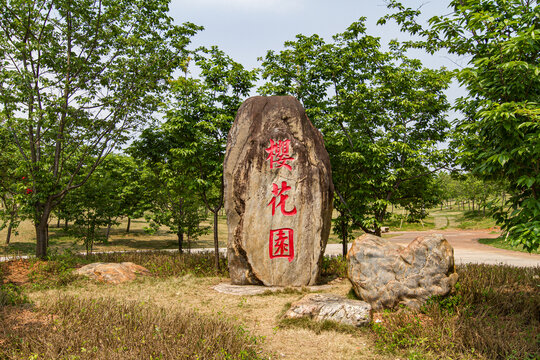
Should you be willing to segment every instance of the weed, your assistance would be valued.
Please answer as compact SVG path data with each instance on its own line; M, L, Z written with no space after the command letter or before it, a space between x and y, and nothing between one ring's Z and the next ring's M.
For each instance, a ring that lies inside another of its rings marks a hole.
M0 308L7 305L14 306L30 302L27 297L22 291L21 288L15 285L11 284L0 284Z
M283 319L279 320L278 324L279 328L287 328L298 327L308 329L318 334L324 331L332 331L354 335L359 335L361 330L358 328L351 325L346 325L342 324L332 321L327 320L323 321L316 321L303 317L305 318Z
M337 277L347 277L347 261L341 256L324 256L321 267L321 277L324 279L331 280Z

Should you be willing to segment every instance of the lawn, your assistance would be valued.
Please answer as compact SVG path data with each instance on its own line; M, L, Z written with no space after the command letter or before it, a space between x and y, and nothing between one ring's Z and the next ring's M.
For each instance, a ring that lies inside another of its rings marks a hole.
M479 242L483 244L489 245L494 247L502 249L509 250L524 252L528 253L528 251L524 250L523 246L521 245L520 245L516 247L512 246L507 240L506 242L504 238L486 238L482 239L478 239ZM540 254L540 249L530 252L533 254Z

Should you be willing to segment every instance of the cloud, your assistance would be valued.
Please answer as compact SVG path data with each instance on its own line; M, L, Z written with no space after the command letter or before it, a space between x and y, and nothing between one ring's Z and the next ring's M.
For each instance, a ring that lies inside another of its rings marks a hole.
M211 8L214 10L218 9L251 12L269 12L280 13L289 11L302 9L306 0L194 0L172 0L172 4L179 5L202 8Z

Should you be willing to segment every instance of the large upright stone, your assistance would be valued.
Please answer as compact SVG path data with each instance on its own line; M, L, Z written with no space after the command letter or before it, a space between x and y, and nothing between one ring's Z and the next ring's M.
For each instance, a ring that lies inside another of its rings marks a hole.
M228 259L232 284L263 284L269 286L299 286L315 284L318 278L321 264L331 225L333 187L330 164L321 133L309 121L301 104L292 96L266 97L257 96L246 100L239 109L234 123L229 133L224 168L225 202L228 225Z

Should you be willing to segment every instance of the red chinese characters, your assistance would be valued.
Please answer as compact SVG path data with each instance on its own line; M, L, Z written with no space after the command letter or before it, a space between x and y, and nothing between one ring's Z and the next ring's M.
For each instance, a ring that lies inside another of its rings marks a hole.
M265 160L270 160L270 169L273 169L274 167L279 168L284 167L292 171L292 167L287 163L294 160L289 154L290 140L279 140L276 142L270 138L270 147L265 150L268 154L267 159Z
M278 229L270 229L269 236L269 253L270 259L277 258L287 258L290 263L294 258L294 230L291 228L280 228ZM295 160L290 154L290 139L274 141L270 138L270 146L265 150L268 154L266 160L270 162L270 169L278 169L283 167L292 170L291 161ZM286 209L286 203L289 196L285 193L292 189L285 181L281 181L281 186L274 183L272 185L272 193L273 197L267 205L272 207L272 216L274 216L278 207L282 216L293 216L297 214L296 205L289 210Z
M281 188L273 182L273 188L272 193L274 196L267 206L272 205L272 216L274 216L276 207L280 207L281 213L285 216L294 216L297 212L296 207L289 211L285 210L285 203L289 195L283 194L287 191L291 189L291 187L287 185L287 181L282 181ZM279 196L279 202L275 203Z
M276 229L270 230L269 245L269 255L271 259L280 257L287 258L290 263L294 257L294 241L293 239L294 233L293 229L287 228L282 228L280 229Z

